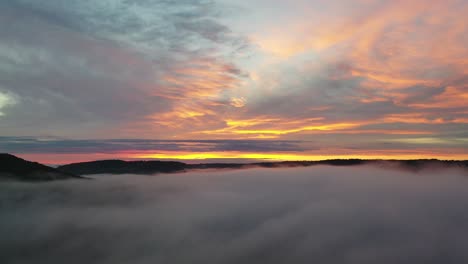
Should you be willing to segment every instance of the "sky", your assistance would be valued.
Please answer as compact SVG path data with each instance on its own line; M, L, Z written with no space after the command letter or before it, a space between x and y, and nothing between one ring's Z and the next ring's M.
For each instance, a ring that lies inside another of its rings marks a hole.
M468 0L405 1L393 0L290 0L100 0L0 0L0 150L38 161L55 164L106 158L140 159L228 160L255 159L292 160L340 158L376 158L409 159L419 158L468 159Z

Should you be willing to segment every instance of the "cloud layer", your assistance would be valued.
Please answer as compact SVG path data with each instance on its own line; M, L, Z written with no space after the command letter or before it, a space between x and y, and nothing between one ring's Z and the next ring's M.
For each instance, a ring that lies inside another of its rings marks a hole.
M366 159L427 159L432 158L466 160L465 141L446 138L439 138L427 137L416 140L412 138L403 138L392 140L382 140L372 144L357 140L351 143L345 143L337 142L337 136L323 134L319 140L304 141L300 140L168 140L133 139L82 140L73 140L48 137L35 138L31 137L0 137L0 151L15 154L25 159L54 165L95 160L110 159L122 159L126 160L139 159L180 159L190 162L248 162L254 160L312 160L357 158ZM360 146L366 143L365 150ZM412 149L403 151L406 147Z
M186 263L335 263L465 263L468 259L466 251L468 226L466 178L461 171L451 170L412 173L396 170L386 170L369 167L319 167L314 168L276 169L255 169L152 176L97 176L98 180L56 182L44 185L5 182L0 185L0 258L9 263Z

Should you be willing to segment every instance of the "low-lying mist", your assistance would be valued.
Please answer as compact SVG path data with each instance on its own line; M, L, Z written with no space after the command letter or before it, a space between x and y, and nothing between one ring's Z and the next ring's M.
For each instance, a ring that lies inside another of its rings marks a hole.
M349 167L316 166L308 168L257 169L207 171L149 176L139 175L99 175L89 181L79 180L45 183L0 182L0 259L2 263L68 263L73 264L92 263L107 264L130 263L191 263L211 263L215 264L234 263L354 263L358 264L391 263L468 263L468 178L466 172L454 169L436 170L424 170L417 173L399 170L381 169L369 166Z

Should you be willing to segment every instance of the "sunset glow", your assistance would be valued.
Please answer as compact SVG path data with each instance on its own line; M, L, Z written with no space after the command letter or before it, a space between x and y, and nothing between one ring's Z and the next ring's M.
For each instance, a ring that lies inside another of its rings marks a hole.
M375 0L370 1L306 0L282 1L277 0L141 1L106 0L102 1L72 1L66 5L59 0L44 1L14 0L0 2L0 25L0 35L0 152L7 152L53 164L96 159L166 159L189 160L222 159L271 160L314 160L344 158L383 159L468 159L468 0L405 1Z
M377 153L369 154L359 154L357 153L344 155L336 154L321 155L319 154L308 154L272 153L271 154L265 153L253 153L231 152L199 153L167 153L135 155L131 158L144 159L167 159L190 160L201 160L201 161L209 159L247 159L260 160L283 161L293 160L296 161L310 160L312 161L332 159L393 159L397 160L416 159L431 159L435 158L444 159L452 159L463 160L468 159L468 154L456 154L446 155L439 153L420 152L408 153L402 153L399 151L395 153L384 151L385 152L379 151Z

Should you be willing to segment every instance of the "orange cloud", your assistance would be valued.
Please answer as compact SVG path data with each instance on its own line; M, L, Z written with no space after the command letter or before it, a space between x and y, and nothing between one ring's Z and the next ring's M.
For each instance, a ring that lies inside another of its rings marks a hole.
M148 117L158 134L172 135L178 138L221 139L264 139L309 138L315 135L349 135L340 140L345 144L354 137L365 143L364 136L392 136L397 139L406 135L438 137L441 132L436 127L467 124L466 105L468 95L463 75L468 74L468 53L465 36L467 32L465 15L468 11L467 3L454 1L365 1L355 3L360 8L341 7L341 2L333 1L324 4L330 13L326 15L317 13L307 1L294 2L294 6L302 9L298 16L285 21L281 27L270 21L272 27L251 35L252 39L266 55L275 54L274 59L266 58L260 68L254 68L249 79L232 64L208 58L189 61L170 71L163 78L164 89L158 89L157 95L171 99L173 105L170 111L154 114ZM301 105L292 104L283 107L284 113L269 113L267 109L259 114L252 110L259 101L267 101L275 97L289 99L291 94L296 97L313 97L308 105L305 99ZM194 154L186 153L179 156L184 158L206 157L260 157L261 153L227 153ZM431 150L401 155L392 152L391 157L432 157ZM288 113L289 108L301 108L305 112L301 118ZM424 89L428 88L428 93L439 87L445 88L442 92L427 96ZM340 96L341 89L345 91L350 85L354 90ZM301 79L312 80L311 84L303 84ZM380 113L379 104L389 109ZM298 76L291 74L288 67L292 67ZM399 126L391 127L394 123L405 124L404 128ZM169 153L156 156L163 158L174 154ZM287 158L286 154L277 153L278 157ZM313 159L321 155L305 155ZM350 153L359 157L364 153ZM337 16L346 10L346 16ZM441 109L438 114L432 109ZM379 125L388 125L382 130ZM321 82L321 78L331 83ZM416 92L410 89L417 86ZM315 89L320 92L307 92Z
M406 114L395 114L387 115L387 116L383 118L383 122L390 123L396 122L414 124L437 124L458 123L467 123L468 125L468 118L463 118L447 120L441 117L436 118L432 119L428 117L421 113L408 113Z

